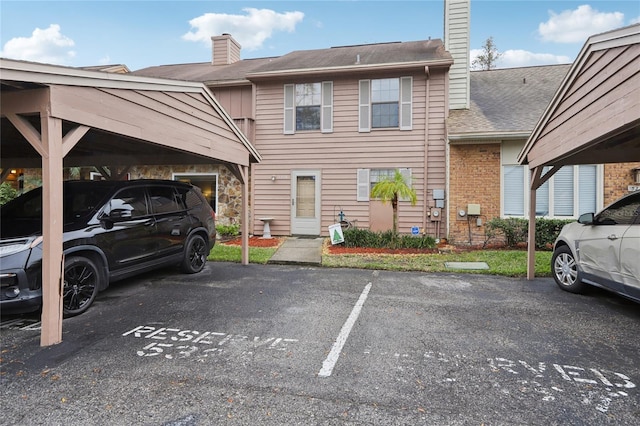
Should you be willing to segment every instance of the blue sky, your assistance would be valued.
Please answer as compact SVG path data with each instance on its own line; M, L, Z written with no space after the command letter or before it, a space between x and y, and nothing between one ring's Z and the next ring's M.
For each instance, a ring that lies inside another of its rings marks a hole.
M206 62L211 60L210 36L229 32L242 46L242 59L283 55L291 51L328 48L334 46L444 38L443 21L444 0L372 1L349 0L285 1L175 1L24 1L0 0L0 57L72 66L85 66L107 64L125 64L132 70L157 65L181 63ZM488 37L492 37L502 57L498 67L508 67L572 62L590 35L640 22L640 3L636 0L607 1L471 0L471 49L480 49Z

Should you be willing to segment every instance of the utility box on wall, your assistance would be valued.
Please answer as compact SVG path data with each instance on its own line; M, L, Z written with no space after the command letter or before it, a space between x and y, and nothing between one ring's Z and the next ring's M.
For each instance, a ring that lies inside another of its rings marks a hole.
M467 215L472 216L478 216L481 214L480 211L480 205L478 204L468 204L467 209Z

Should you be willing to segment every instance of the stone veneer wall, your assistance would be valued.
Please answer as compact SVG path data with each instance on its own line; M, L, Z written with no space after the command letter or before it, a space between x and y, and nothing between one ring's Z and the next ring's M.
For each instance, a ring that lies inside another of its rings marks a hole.
M242 192L241 185L237 178L230 172L228 168L222 165L174 165L172 166L140 166L132 167L129 171L131 179L172 179L172 173L187 174L200 174L204 173L213 174L218 174L218 193L216 217L217 223L226 225L233 224L240 224L242 211Z

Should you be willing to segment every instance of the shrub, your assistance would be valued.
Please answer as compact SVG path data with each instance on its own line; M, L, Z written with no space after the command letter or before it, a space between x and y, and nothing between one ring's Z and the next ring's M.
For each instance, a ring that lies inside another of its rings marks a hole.
M217 224L216 227L216 231L219 236L237 236L240 234L239 225L237 224L233 224L227 225Z
M436 246L435 239L430 236L423 236L401 235L394 240L394 231L374 232L367 229L351 228L343 231L345 242L345 247L358 247L381 248L433 248Z
M15 198L18 194L18 193L8 182L4 182L0 184L0 205L4 205L6 202L10 201Z
M487 222L485 230L487 237L487 242L491 239L499 235L503 236L508 247L515 247L528 241L528 220L520 218L495 218ZM536 249L548 249L554 242L564 225L575 220L569 219L551 219L539 218L536 220L535 241Z

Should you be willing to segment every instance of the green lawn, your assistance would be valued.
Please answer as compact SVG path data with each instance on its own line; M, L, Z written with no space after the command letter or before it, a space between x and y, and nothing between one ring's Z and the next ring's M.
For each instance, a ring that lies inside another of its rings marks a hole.
M329 267L336 267L405 271L452 272L444 266L446 262L487 262L489 270L455 270L456 273L477 273L519 277L526 276L527 255L526 251L518 250L478 250L460 253L427 254L421 255L396 255L342 254L338 255L328 254L322 254L322 266ZM221 244L216 244L209 254L208 261L241 262L241 247ZM536 256L536 268L535 275L539 277L551 277L550 262L552 253L548 251L537 251ZM249 247L249 263L265 264L275 252L276 248L267 248Z
M241 247L236 245L232 245L216 244L212 249L208 257L209 261L241 262ZM275 252L277 248L267 248L249 247L249 262L257 264L266 264L267 262Z
M403 271L453 272L445 266L445 262L486 262L489 267L489 270L454 270L458 273L477 273L519 277L527 276L527 251L515 250L478 250L461 253L430 254L418 255L323 255L322 265L329 267L342 267L372 269ZM551 276L550 261L553 253L539 250L536 254L536 267L535 275L539 277L546 276Z

